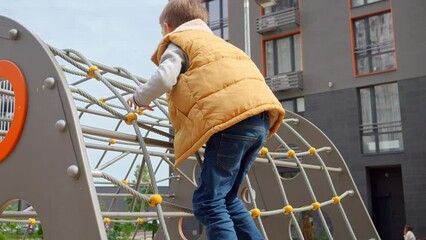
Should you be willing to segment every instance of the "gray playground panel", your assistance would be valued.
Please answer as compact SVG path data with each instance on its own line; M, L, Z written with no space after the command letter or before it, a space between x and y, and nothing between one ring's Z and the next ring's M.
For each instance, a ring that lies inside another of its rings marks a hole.
M96 194L82 138L81 130L73 101L63 74L55 59L42 41L23 26L10 19L0 16L0 59L14 62L23 72L26 82L28 94L28 109L24 128L19 141L9 156L0 165L0 214L12 199L22 199L28 202L34 207L43 226L43 232L45 239L107 239ZM79 167L79 178L75 179L69 176L66 171L71 164ZM54 87L50 89L44 86L46 78L52 78L56 81ZM16 29L18 34L15 40L7 38L7 34L11 29ZM64 120L66 124L65 129L59 130L55 127L56 121Z
M24 129L20 139L14 150L5 161L0 163L0 213L12 199L24 199L33 205L43 226L45 239L106 239L102 218L88 162L80 124L63 72L45 44L21 25L9 19L0 16L0 60L9 60L17 64L23 73L27 82L28 96L28 111ZM342 172L330 172L334 187L338 195L352 189L355 194L340 200L357 239L380 239L374 227L347 168L339 152L327 137L311 123L295 114L288 112L286 118L296 118L300 121L296 124L291 122L287 123L308 141L311 146L318 148L326 146L331 148L331 152L319 152L327 167L341 168ZM256 202L261 210L283 209L284 205L270 164L255 163L249 175L252 186L256 193ZM313 204L301 174L291 180L282 180L290 204L295 208ZM290 216L281 214L261 218L269 239L290 239ZM324 171L305 169L308 179L319 202L327 201L334 196L327 181ZM327 215L332 225L334 239L352 239L350 232L337 205L330 205L320 208ZM184 180L171 180L169 192L176 197L168 201L181 206L191 207L191 200L194 187ZM294 144L306 151L307 147L284 124L278 133L286 142ZM166 218L168 232L171 239L181 239L178 227L179 218L174 217ZM189 160L182 164L181 170L189 176L193 176L193 170L197 162ZM75 164L79 169L79 177L75 179L67 175L67 168ZM316 157L303 156L303 164L320 165ZM271 139L266 146L271 152L280 144L276 139ZM55 79L54 89L45 87L45 79L50 78ZM66 121L66 127L62 132L54 126L60 120ZM17 39L9 38L7 32L12 29L18 30ZM165 239L161 228L154 239ZM252 208L252 204L247 204L248 209ZM206 239L204 235L199 239Z

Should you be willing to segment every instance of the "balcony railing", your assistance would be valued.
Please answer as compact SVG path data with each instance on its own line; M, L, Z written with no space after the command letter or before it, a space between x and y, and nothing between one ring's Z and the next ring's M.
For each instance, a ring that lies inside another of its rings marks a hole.
M290 89L303 89L303 76L302 71L298 71L296 72L291 72L289 73L276 75L265 79L266 83L270 87L272 91L280 91Z
M259 33L263 33L274 30L279 29L289 29L299 27L299 23L298 10L296 7L291 7L293 8L288 8L284 10L258 17L256 20L256 31Z

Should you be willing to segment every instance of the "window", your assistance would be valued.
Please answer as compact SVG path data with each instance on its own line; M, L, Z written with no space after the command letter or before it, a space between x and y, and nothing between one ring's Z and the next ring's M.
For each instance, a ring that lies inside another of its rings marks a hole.
M403 143L401 119L399 100L398 86L396 82L391 84L379 85L360 89L359 91L361 114L361 124L360 129L362 140L362 153L378 153L398 151L403 151Z
M207 10L209 13L209 27L210 27L214 34L226 40L230 39L229 38L228 17L228 0L211 0L209 1L205 1L204 5Z
M265 15L281 11L282 10L289 9L287 8L297 7L297 0L276 0L276 4L275 5L270 7L264 8L264 13Z
M305 102L304 97L293 99L280 101L283 107L286 111L290 111L296 113L301 113L305 112Z
M391 12L389 12L354 20L353 22L355 47L354 51L356 63L356 74L364 74L392 69L394 69L396 65L393 32L391 16Z
M382 1L384 0L352 0L352 7L355 7L364 5L376 2Z
M266 73L266 77L270 77L281 74L285 73L294 72L301 70L300 47L300 34L296 34L287 37L265 41L265 57Z

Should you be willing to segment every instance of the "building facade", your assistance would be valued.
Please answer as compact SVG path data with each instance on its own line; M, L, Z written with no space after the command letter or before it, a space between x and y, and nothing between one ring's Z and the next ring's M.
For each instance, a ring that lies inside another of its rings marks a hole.
M249 0L251 56L264 75L268 84L286 109L300 114L318 126L335 144L343 156L374 223L382 239L402 239L404 224L411 224L417 237L426 237L426 147L426 109L422 104L426 97L426 69L424 65L426 34L426 1L358 0L332 0L326 1L276 0L276 6L264 8ZM228 1L226 10L229 14L227 40L244 50L244 0ZM207 3L211 5L226 1L212 0Z

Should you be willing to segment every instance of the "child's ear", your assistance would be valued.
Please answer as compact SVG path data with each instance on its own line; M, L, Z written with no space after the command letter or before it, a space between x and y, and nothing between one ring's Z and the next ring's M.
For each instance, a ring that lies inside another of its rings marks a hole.
M164 22L163 26L165 30L166 35L167 34L173 31L175 29L173 28L166 22Z

